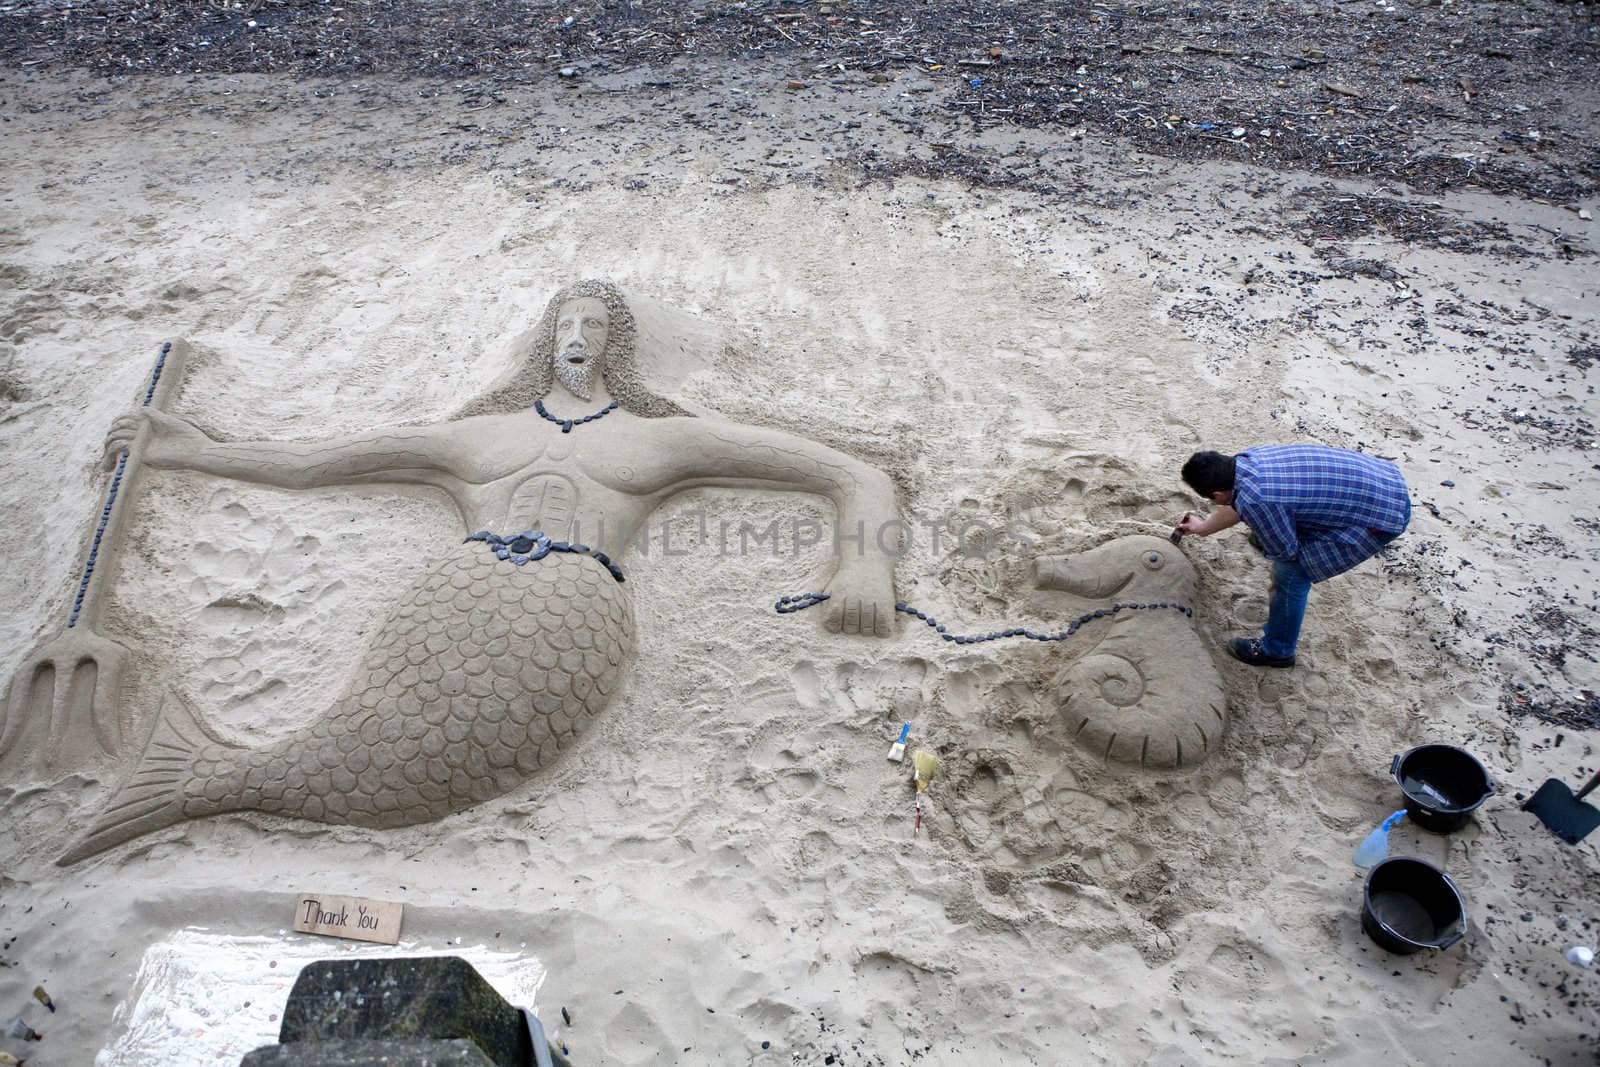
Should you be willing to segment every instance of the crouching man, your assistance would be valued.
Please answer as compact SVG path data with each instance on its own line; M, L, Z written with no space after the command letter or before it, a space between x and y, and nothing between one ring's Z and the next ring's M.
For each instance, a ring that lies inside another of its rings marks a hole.
M1395 464L1356 452L1317 445L1255 446L1233 456L1207 450L1195 453L1182 465L1181 478L1199 495L1218 506L1209 516L1186 514L1177 528L1184 534L1206 536L1243 522L1251 528L1254 542L1275 566L1268 621L1260 638L1235 637L1228 644L1229 653L1247 665L1292 668L1311 586L1355 567L1395 539L1408 525L1411 510L1408 487Z

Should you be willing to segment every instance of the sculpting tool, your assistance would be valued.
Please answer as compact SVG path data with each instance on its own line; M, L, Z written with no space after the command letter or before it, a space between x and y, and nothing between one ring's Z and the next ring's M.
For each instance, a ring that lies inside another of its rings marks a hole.
M1568 844L1576 845L1600 824L1600 810L1592 804L1582 802L1583 798L1600 786L1600 770L1575 795L1568 785L1556 779L1548 779L1521 808L1537 816L1543 824Z
M26 1041L41 1041L43 1035L31 1028L22 1018L18 1016L10 1025L8 1032L11 1037Z
M909 733L910 723L905 721L897 741L893 743L887 755L887 760L895 762L902 762L907 738Z
M52 1000L42 985L34 987L32 996L44 1006L52 1013L56 1012L56 1008Z
M916 790L914 834L919 830L922 816L921 798L939 768L940 760L929 750L920 750L913 756L914 774L913 780Z

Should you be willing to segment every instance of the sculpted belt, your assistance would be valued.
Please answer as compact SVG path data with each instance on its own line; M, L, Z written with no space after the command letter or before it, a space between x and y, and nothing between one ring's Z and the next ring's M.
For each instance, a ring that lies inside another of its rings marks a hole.
M604 566L618 583L625 581L623 573L606 554L582 544L573 545L563 541L555 541L541 531L531 530L505 537L486 531L480 531L465 537L464 542L481 541L490 547L498 559L507 561L519 566L542 559L551 552L575 553L591 556Z

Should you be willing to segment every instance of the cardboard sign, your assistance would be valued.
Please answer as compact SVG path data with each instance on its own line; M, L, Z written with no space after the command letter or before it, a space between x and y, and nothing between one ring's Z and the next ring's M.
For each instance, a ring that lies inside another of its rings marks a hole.
M303 895L296 904L293 927L296 931L393 945L398 942L403 912L403 904L392 902L324 895Z

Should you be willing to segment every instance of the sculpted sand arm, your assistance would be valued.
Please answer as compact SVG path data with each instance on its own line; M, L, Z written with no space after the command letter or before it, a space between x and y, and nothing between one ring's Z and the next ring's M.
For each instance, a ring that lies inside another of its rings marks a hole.
M836 510L840 549L835 571L820 591L830 595L826 624L831 631L889 636L893 631L894 609L893 570L898 553L899 519L891 478L862 461L820 443L777 430L705 418L661 420L658 437L638 453L639 482L665 495L701 486L760 488L806 492L829 498Z
M187 420L158 411L147 409L116 419L106 441L107 456L115 457L144 424L150 427L145 463L155 467L186 470L291 489L302 489L370 482L416 483L454 489L473 475L473 453L459 424L381 429L313 441L218 441Z

